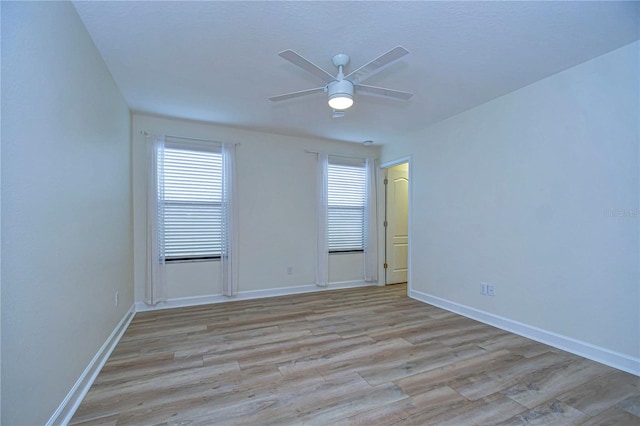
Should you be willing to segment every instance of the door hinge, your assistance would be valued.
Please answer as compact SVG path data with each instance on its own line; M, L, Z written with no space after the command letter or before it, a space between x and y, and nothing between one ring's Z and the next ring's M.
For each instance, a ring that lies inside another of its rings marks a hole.
M384 185L387 185L388 184L388 180L386 177L384 180Z
M386 263L385 262L383 266L385 270L386 269L388 268L388 264Z
M384 223L384 227L387 227L388 225L388 221L385 220Z

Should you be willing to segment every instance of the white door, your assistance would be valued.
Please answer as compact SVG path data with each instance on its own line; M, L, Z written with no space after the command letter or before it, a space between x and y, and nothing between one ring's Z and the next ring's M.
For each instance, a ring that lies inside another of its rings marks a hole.
M408 163L404 163L387 169L386 200L386 218L387 222L386 231L386 284L390 284L403 283L407 282L408 260Z

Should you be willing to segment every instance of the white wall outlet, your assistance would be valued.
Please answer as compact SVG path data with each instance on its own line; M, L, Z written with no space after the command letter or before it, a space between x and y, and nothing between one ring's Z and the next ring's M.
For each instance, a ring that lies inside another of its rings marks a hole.
M115 301L115 306L118 307L119 305L119 291L116 291L115 294L115 298L114 303Z
M481 283L481 287L480 294L483 295L490 296L494 296L495 294L495 290L493 285L486 283Z
M292 275L293 273L293 268L292 266L288 266L287 269L287 275Z

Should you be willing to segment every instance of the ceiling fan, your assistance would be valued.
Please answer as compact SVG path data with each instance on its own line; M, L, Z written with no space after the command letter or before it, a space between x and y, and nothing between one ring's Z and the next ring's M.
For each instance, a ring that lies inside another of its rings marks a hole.
M400 46L398 46L364 65L345 76L343 70L350 60L349 56L345 54L337 54L332 59L332 63L339 69L336 77L308 60L292 50L286 50L278 54L283 58L316 76L325 82L325 86L270 97L269 100L276 102L322 92L328 93L328 104L334 111L334 117L344 117L344 111L353 105L353 99L354 93L377 96L399 100L407 100L413 97L412 93L362 84L362 82L371 77L386 67L407 55L409 51Z

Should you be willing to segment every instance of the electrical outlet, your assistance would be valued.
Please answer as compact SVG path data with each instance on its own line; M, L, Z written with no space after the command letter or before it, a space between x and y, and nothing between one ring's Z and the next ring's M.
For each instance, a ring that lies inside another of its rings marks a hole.
M116 291L115 294L115 306L118 307L119 305L119 291Z
M495 294L495 290L493 285L486 283L481 283L481 287L480 292L481 295L492 296L496 295Z
M288 275L292 275L293 273L293 268L292 266L288 266L287 269L287 273Z

